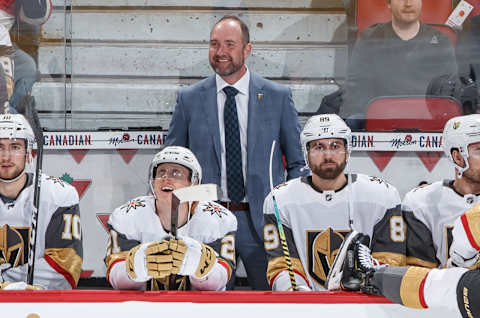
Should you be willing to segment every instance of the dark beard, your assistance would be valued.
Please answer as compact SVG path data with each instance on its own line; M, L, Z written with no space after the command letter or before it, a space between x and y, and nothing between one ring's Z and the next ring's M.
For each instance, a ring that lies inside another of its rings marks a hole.
M332 161L325 161L320 164L320 165L316 165L311 167L312 173L318 176L319 178L327 180L333 180L337 178L340 174L342 174L346 166L346 161L344 161L340 164L337 164L335 168L322 168L321 165L326 163L336 163Z
M231 66L227 68L222 71L217 67L217 63L215 62L210 64L212 68L215 72L216 73L221 76L229 76L237 72L243 67L244 63L236 63L232 61Z

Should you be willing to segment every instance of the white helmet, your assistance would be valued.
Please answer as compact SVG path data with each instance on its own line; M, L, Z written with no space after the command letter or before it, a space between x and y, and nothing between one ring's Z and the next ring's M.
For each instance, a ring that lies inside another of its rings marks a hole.
M17 114L0 114L0 138L19 139L25 139L28 143L33 144L35 141L35 137L32 129L30 125L23 115Z
M30 125L23 115L17 114L0 114L0 138L17 139L24 139L27 153L31 160L33 145L35 141L35 137L32 129ZM26 170L26 165L22 171L17 177L8 180L4 179L0 179L0 181L7 182L13 182L17 180L24 174Z
M163 149L155 155L152 161L150 171L149 171L151 180L153 180L156 169L159 164L164 163L173 163L181 165L187 168L191 171L191 184L200 184L202 177L202 170L200 165L197 159L191 150L183 147L177 146L168 146Z
M480 142L480 114L471 114L473 115L460 116L451 118L445 125L443 132L443 149L446 155L454 165L458 172L458 177L462 176L463 172L469 168L468 157L469 157L468 148L469 145L475 143ZM462 167L456 164L452 156L452 150L456 148L464 159L465 167Z
M322 115L316 115L309 118L301 133L301 143L306 163L308 164L307 145L310 141L321 139L334 138L344 139L346 142L346 149L349 154L351 151L351 130L339 116L335 114L324 114Z

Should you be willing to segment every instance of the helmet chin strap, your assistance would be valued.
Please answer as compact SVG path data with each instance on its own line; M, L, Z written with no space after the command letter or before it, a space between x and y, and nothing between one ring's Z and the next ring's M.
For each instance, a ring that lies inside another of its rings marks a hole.
M26 171L26 167L24 167L24 168L19 174L19 175L14 178L10 179L6 179L0 178L0 181L3 182L8 183L12 183L18 180L24 175Z

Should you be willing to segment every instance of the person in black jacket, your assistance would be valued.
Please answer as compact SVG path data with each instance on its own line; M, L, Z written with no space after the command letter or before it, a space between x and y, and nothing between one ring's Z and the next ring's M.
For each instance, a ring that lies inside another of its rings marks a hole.
M341 117L346 118L352 128L361 128L369 102L375 97L384 96L407 95L424 95L431 79L444 74L453 74L457 72L457 68L454 49L448 37L434 28L419 21L422 5L422 0L386 0L392 14L392 21L385 23L378 23L363 31L354 48L349 66L346 84L346 93L344 102L340 110ZM356 122L351 119L361 120Z

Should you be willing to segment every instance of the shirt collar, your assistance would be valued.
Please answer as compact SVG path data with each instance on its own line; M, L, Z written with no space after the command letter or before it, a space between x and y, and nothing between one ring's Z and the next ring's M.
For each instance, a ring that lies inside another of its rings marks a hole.
M244 95L248 95L249 82L250 78L250 74L248 68L247 68L245 73L236 83L232 85L226 82L217 74L216 75L216 79L217 95L224 87L228 86L232 86L236 88L239 92L240 94Z

